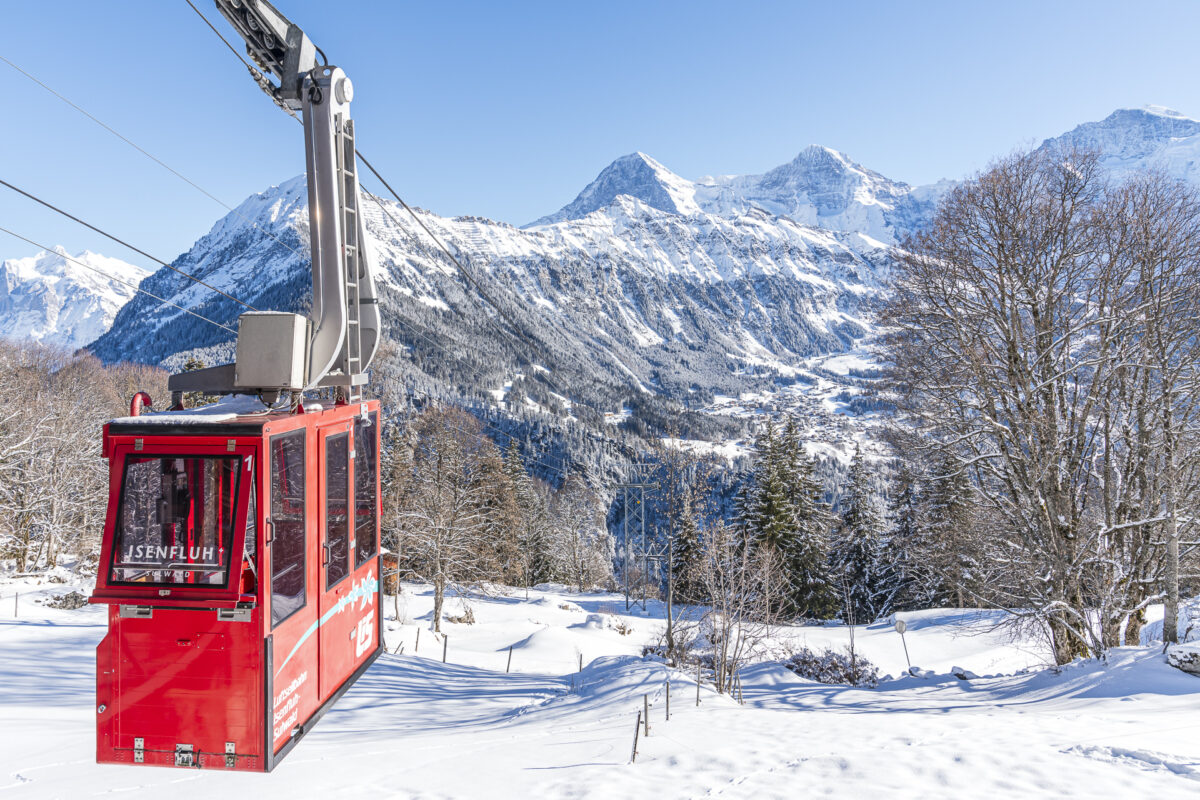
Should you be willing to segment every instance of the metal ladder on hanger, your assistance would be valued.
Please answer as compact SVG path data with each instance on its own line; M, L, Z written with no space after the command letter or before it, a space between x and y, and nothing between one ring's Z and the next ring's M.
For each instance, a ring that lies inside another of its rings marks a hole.
M337 124L337 171L341 210L345 272L343 279L346 293L347 325L342 367L344 374L348 377L358 375L361 370L360 283L363 276L359 235L359 221L357 163L355 157L354 120L338 120ZM344 387L347 403L359 402L362 398L362 386L354 384Z

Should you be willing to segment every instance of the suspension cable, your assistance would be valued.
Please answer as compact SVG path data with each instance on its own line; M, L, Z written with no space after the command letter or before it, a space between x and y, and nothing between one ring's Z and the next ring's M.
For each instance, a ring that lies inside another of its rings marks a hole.
M131 250L170 270L179 274L251 310L257 311L258 309L197 277L181 270L168 263L89 223L50 203L0 178L0 184L79 224L84 226Z
M177 170L167 164L54 89L1 54L0 59L15 70L125 143L162 167L216 203L245 221L281 246L304 260L305 256L256 222L222 200Z
M451 260L463 276L487 303L492 306L508 325L514 335L533 350L549 356L547 348L539 343L533 342L523 334L521 329L503 308L493 299L488 294L474 277L449 250L424 222L418 217L414 211L390 186L362 155L356 149L356 154L363 163L388 190L420 226ZM371 192L364 190L365 194L374 201L396 228L403 230L404 226L391 213L380 198Z
M226 46L248 69L251 65L246 60L195 5L189 0L184 0L192 9L218 37Z
M67 255L62 256L69 261L99 274L108 279L128 286L138 292L147 295L160 302L173 307L188 314L232 333L237 334L236 330L141 288L137 285L109 274L93 266ZM54 252L53 249L1 226L0 231L41 249L47 252Z
M493 299L474 276L400 196L362 153L356 147L355 155L445 254L463 277L478 293L507 323L516 337L535 350L546 353L546 347L530 342L520 328L500 304ZM187 4L205 24L249 71L262 89L263 85L253 66L246 59L195 5L191 0L184 0ZM436 349L450 355L449 350L420 331L414 322L406 321L395 315L394 319ZM404 226L395 218L380 198L364 189L364 193L373 200L397 229L403 230ZM484 426L513 440L513 435L481 420ZM532 462L552 470L559 469L539 461ZM324 53L317 48L324 62L328 63ZM293 113L288 114L298 121L303 122ZM480 378L485 377L476 370L472 370Z
M512 330L513 334L522 342L536 352L548 355L547 348L539 343L531 341L502 306L490 296L473 274L464 266L460 260L397 193L388 182L363 154L356 147L355 155L445 254L463 277L487 303L491 305ZM246 59L195 5L191 0L184 0L205 24L235 56L242 65L249 69L261 88L262 84L255 74L256 70ZM397 228L404 228L373 193L367 192ZM295 115L290 115L300 121Z

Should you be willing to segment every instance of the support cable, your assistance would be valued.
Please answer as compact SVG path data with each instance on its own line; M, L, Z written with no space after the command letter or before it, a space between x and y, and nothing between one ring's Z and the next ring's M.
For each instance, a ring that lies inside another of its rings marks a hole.
M216 203L245 221L281 246L304 260L305 256L232 206L226 203L198 184L117 131L1 54L0 59L15 70L122 141L177 177Z
M128 286L138 292L149 296L163 303L236 335L237 331L221 323L215 321L153 293L143 289L138 285L111 275L93 266L67 255L62 256L69 261L97 273L110 280ZM0 231L48 252L53 252L52 248L16 233L4 227L0 227Z
M177 268L172 265L85 221L54 205L0 178L0 184L79 224L84 226L172 271L177 273L253 311L257 311L257 308L194 276Z
M546 348L530 341L511 317L485 290L475 277L399 195L373 165L355 148L355 155L445 254L463 277L478 293L508 324L516 336L532 349L546 353ZM262 76L197 7L191 0L184 1L250 73L255 82L266 91ZM439 344L421 330L417 323L404 320L397 315L393 318L435 349L450 355L448 348ZM399 231L405 229L378 196L371 192L363 190L379 207ZM512 434L480 419L483 426L512 439ZM535 460L531 462L556 472L563 469L563 465L556 467ZM321 48L315 48L327 65L327 59ZM292 118L302 122L295 113L284 107ZM482 373L472 370L477 377L483 378ZM470 432L455 428L465 434Z
M488 304L492 306L508 325L516 337L533 350L545 355L549 355L548 348L541 344L530 340L502 306L487 293L479 282L442 241L398 194L366 158L356 148L355 153L358 158L426 233L450 259L462 276ZM367 192L393 224L399 228L403 227L374 194Z
M189 0L184 0L192 9L237 58L248 68L251 66L241 54L220 32L196 6Z
M463 277L487 303L493 307L500 316L509 326L516 337L528 347L544 356L550 354L545 346L530 340L512 318L499 303L494 300L475 277L391 186L381 174L356 147L355 155L445 254ZM191 0L184 0L187 4L205 24L249 71L256 82L265 90L261 76L246 59L212 23ZM366 192L379 206L397 228L404 229L374 193ZM284 108L294 118L300 121L290 109ZM316 48L323 58L325 54Z

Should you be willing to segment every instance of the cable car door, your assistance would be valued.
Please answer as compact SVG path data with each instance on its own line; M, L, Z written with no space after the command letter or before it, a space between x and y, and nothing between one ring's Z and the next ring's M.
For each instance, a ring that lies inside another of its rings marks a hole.
M322 701L332 695L354 670L356 624L351 561L354 552L352 506L353 491L352 480L354 451L350 423L343 423L323 428L320 435L318 491L322 541L319 609L319 690Z

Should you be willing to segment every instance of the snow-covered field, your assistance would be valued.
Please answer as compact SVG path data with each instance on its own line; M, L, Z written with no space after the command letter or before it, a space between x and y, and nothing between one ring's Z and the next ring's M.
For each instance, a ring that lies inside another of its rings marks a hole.
M134 793L141 797L391 797L448 798L901 797L1200 797L1200 680L1167 667L1157 647L1116 650L1106 665L1082 662L1057 672L1040 668L1045 656L1037 642L993 629L994 614L942 610L903 614L912 661L931 674L885 680L877 690L854 690L804 681L771 661L744 671L744 706L703 687L697 708L695 678L639 656L662 627L661 607L627 614L621 596L550 590L471 599L476 624L446 624L448 663L441 663L443 643L428 631L431 595L426 587L407 586L400 619L386 622L388 649L404 652L383 657L271 775L260 775L95 765L93 720L94 648L104 633L104 608L57 611L34 601L71 589L70 585L0 584L0 798L76 798ZM901 641L889 624L857 627L858 648L886 673L901 674L906 666ZM784 629L777 638L780 655L802 640L812 647L842 646L849 636L844 625ZM645 694L651 701L651 730L631 765L634 724ZM985 676L964 682L948 674L954 666ZM670 722L665 719L666 679L672 686ZM13 618L12 592L21 591L19 618ZM504 673L511 645L512 673Z

